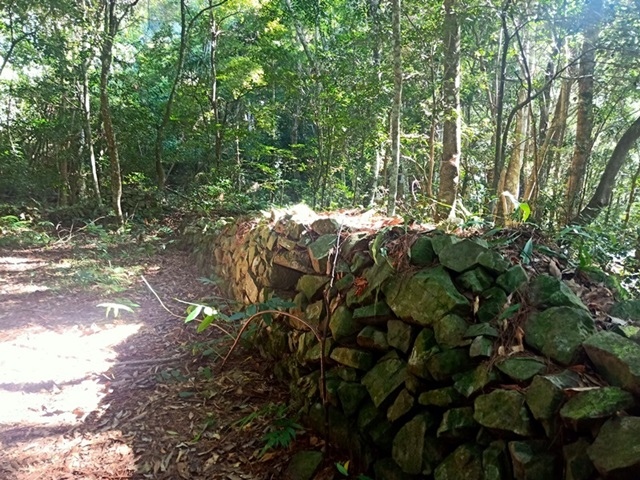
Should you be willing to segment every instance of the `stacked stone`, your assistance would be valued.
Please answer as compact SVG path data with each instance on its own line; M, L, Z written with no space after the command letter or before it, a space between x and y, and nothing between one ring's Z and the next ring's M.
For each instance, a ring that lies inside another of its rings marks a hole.
M294 299L296 307L290 310L324 338L324 356L315 334L301 322L285 321L272 325L261 348L277 361L276 373L291 384L292 401L301 408L311 423L371 467L377 479L409 479L430 476L436 479L542 479L640 478L640 419L637 400L640 395L640 345L623 331L598 331L589 310L561 280L543 274L531 279L521 265L512 265L481 239L463 239L437 232L429 235L407 234L403 228L388 229L377 235L347 232L329 218L308 225L296 224L285 218L275 225L258 224L240 240L233 226L216 240L216 268L239 300L255 303L275 293ZM412 240L404 253L394 249L394 260L386 253L390 241L397 247L405 235ZM407 268L395 270L403 253L410 260ZM324 359L324 382L320 373L320 359ZM507 306L521 302L519 312Z

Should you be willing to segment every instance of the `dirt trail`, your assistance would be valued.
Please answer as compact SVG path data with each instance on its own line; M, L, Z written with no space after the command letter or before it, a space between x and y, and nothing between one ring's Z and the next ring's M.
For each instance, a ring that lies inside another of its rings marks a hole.
M244 351L238 353L222 372L217 365L229 345L218 332L203 336L164 310L137 275L141 272L171 309L181 314L185 306L170 299L196 300L212 290L200 283L185 253L173 249L146 259L143 265L125 265L117 271L121 277L131 270L130 286L126 291L106 293L95 288L90 270L79 270L73 261L77 251L62 247L0 252L0 478L9 480L118 479L278 479L291 454L266 455L267 461L259 461L260 440L270 420L264 413L287 401L282 389L274 383L263 362ZM96 305L104 301L112 302L124 299L140 304L132 313L122 312L115 318ZM84 288L77 288L70 280L82 281ZM113 268L110 260L104 260L103 265ZM256 418L242 423L251 413ZM295 443L304 447L305 438Z

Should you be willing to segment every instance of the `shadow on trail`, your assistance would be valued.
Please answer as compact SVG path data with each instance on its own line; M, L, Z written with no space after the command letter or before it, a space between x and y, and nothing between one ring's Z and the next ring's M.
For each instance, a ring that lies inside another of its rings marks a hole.
M218 367L220 355L225 353L229 343L216 336L195 335L192 328L169 314L142 285L119 294L141 305L134 313L106 318L104 310L95 305L108 299L94 292L19 291L21 285L50 284L46 272L40 275L38 270L52 268L46 252L0 254L0 447L0 477L15 480L36 479L257 479L278 478L289 456L275 455L260 463L258 455L269 419L262 419L260 413L287 400L284 391L273 383L267 364L247 354L237 354L223 372ZM193 301L206 293L206 288L197 282L185 254L174 252L157 258L144 274L163 298L175 297ZM51 256L59 262L62 255L58 252ZM176 311L185 308L174 304Z

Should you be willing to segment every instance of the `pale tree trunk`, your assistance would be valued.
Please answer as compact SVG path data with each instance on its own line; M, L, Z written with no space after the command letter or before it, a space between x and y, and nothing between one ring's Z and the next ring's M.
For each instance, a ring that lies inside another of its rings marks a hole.
M443 26L444 50L443 95L443 146L438 194L438 206L436 212L436 221L455 216L458 185L461 148L460 69L460 26L456 9L458 5L456 0L445 0L444 4L445 14Z
M635 121L624 133L616 145L601 177L598 185L594 194L587 205L576 218L572 219L573 222L583 225L589 223L595 219L604 207L608 206L610 202L617 175L634 143L640 138L640 116Z
M520 191L520 174L522 170L528 126L528 111L523 108L517 114L513 142L513 148L508 166L501 174L498 190L499 199L497 213L497 223L504 225L508 225L512 223L510 217L518 202ZM526 90L521 90L519 94L518 103L523 102L527 96Z
M565 200L565 218L568 223L574 216L578 208L586 170L593 142L592 138L593 122L593 91L595 64L596 44L600 30L600 17L602 13L603 0L591 0L586 9L585 18L588 23L585 29L580 60L578 84L578 101L575 146L568 178Z
M99 182L91 121L91 98L89 78L89 69L94 56L90 38L91 31L87 30L82 32L82 60L80 65L81 71L81 81L78 86L80 108L82 115L82 135L81 144L80 161L86 161L89 165L91 172L93 194L98 205L102 205L102 199ZM85 24L89 22L90 13L97 14L90 11L92 7L90 0L82 0L82 14Z
M91 171L93 192L98 205L102 205L102 199L100 189L97 166L93 138L91 119L91 105L88 70L89 64L89 58L82 61L82 84L80 87L80 99L82 114L82 126L83 124L81 154L84 159L88 160Z
M391 171L389 175L389 194L387 208L387 214L390 216L395 215L398 190L398 186L401 154L400 149L400 124L402 93L402 60L401 27L400 23L401 17L401 0L392 0L392 23L393 57L394 91L391 113L391 152L392 160Z
M529 202L535 214L535 218L540 219L538 209L534 207L537 203L539 192L544 189L546 182L545 169L549 162L558 161L558 150L563 144L566 131L571 87L573 82L571 78L566 78L561 85L550 126L547 130L543 144L535 157L531 175L526 184L524 196L525 201Z

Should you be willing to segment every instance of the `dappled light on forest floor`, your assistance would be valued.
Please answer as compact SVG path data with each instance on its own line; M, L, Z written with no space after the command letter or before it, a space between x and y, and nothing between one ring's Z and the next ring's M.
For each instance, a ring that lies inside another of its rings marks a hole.
M85 327L76 325L55 330L33 325L27 332L16 333L15 338L0 344L0 403L3 407L0 413L0 423L27 422L34 424L54 424L61 423L72 424L84 418L85 414L95 409L103 395L104 386L98 383L99 376L110 368L116 359L116 353L111 349L140 330L141 324L100 325L93 324ZM11 332L3 332L8 336L13 336Z

